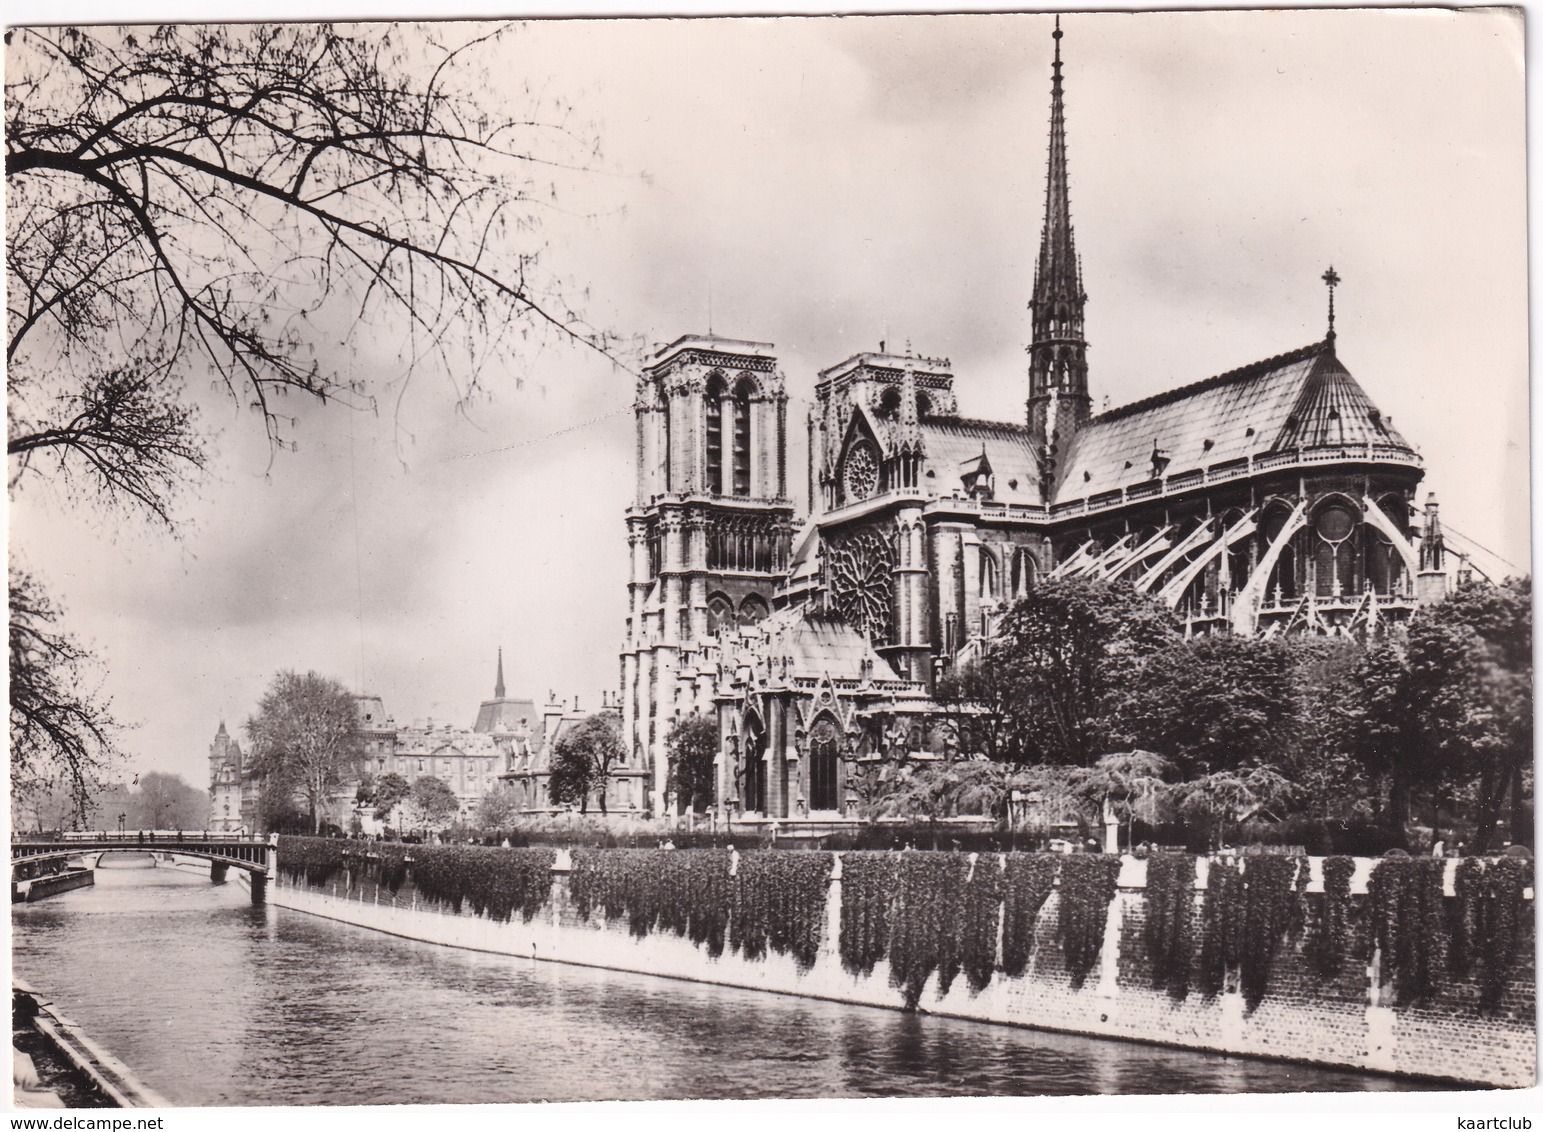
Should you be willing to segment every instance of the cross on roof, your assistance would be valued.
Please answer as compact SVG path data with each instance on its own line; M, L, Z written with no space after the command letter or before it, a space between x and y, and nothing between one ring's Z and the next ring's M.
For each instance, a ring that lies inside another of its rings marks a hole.
M1342 281L1331 265L1321 278L1328 287L1329 295L1328 324L1327 340L1332 341L1336 337L1334 327L1335 314L1334 309L1334 288Z

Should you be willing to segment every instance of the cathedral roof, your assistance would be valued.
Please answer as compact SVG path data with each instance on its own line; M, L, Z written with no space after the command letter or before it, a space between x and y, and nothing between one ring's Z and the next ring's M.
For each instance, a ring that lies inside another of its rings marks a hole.
M995 477L995 500L1012 503L1037 503L1041 501L1038 465L1026 426L965 418L932 418L920 422L927 467L924 482L929 494L944 496L968 489L963 477L978 469L983 457Z
M1103 413L1091 419L1073 438L1060 462L1053 504L1086 497L1206 467L1298 447L1379 444L1413 450L1336 358L1332 341L1324 341Z
M826 676L839 680L859 680L871 675L881 679L894 679L892 671L860 631L837 618L825 615L809 604L776 610L751 630L743 632L740 639L731 643L727 659L734 665L747 664L762 670L769 660L777 678L818 678Z
M473 730L477 732L531 730L538 730L541 718L534 701L526 699L498 697L481 703Z

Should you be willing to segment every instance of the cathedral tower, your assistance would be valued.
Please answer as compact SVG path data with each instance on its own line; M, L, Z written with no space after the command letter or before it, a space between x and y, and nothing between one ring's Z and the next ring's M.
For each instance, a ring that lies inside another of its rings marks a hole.
M627 516L631 562L627 632L621 660L623 737L629 761L652 770L653 810L661 808L667 774L666 741L676 717L713 708L706 650L721 634L755 625L771 611L774 584L787 571L794 513L786 488L786 393L771 345L706 336L687 336L659 349L644 371L635 405L638 479L636 503Z
M1084 313L1085 301L1070 214L1060 50L1061 29L1056 21L1044 226L1031 303L1033 336L1030 346L1030 390L1027 415L1032 441L1043 463L1042 483L1048 492L1055 481L1053 466L1072 435L1089 419L1091 400L1088 390Z

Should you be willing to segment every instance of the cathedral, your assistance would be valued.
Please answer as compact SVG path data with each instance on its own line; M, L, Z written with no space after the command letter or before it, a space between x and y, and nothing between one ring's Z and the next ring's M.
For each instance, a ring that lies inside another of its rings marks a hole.
M1323 340L1124 406L1093 414L1084 326L1085 296L1070 213L1059 26L1055 38L1043 231L1033 286L1024 418L993 422L961 416L949 360L911 354L859 353L818 373L808 425L808 518L797 515L789 493L787 393L772 344L687 335L656 351L643 373L636 398L637 492L626 518L630 559L628 616L621 660L623 733L632 766L648 770L651 808L665 809L669 730L690 713L714 715L720 728L714 811L740 820L838 820L856 811L848 777L866 761L939 752L947 741L929 694L936 677L969 661L1010 603L1047 577L1124 581L1172 607L1189 632L1367 634L1446 594L1443 542L1435 499L1416 507L1423 462L1338 358L1334 325L1334 269L1327 270L1328 324Z

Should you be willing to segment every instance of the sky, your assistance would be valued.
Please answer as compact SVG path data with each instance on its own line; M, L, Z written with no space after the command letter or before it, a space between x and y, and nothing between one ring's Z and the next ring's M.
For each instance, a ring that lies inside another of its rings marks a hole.
M1327 320L1322 272L1334 265L1339 358L1423 455L1447 525L1497 555L1479 561L1497 575L1529 571L1524 97L1520 19L1506 12L1386 10L1066 15L1062 23L1072 214L1083 265L1094 406L1121 404L1320 340ZM220 722L237 731L276 671L316 669L380 697L401 725L429 717L469 726L492 689L498 648L511 696L561 696L587 710L616 688L626 593L625 511L634 489L631 374L584 349L548 346L485 376L488 395L467 408L444 382L402 383L390 333L373 350L330 359L383 391L377 414L296 406L298 451L270 454L255 418L216 396L204 402L216 454L173 539L126 519L64 506L40 481L12 496L11 550L51 584L73 630L96 650L133 771L164 770L206 786L208 746ZM790 395L790 481L803 484L803 421L817 371L880 343L952 359L961 411L969 416L1022 419L1031 291L1042 213L1051 61L1050 16L971 16L550 21L527 25L488 59L487 98L516 106L527 83L567 97L594 126L603 154L569 209L544 216L550 266L587 288L587 317L639 346L702 332L775 343Z

